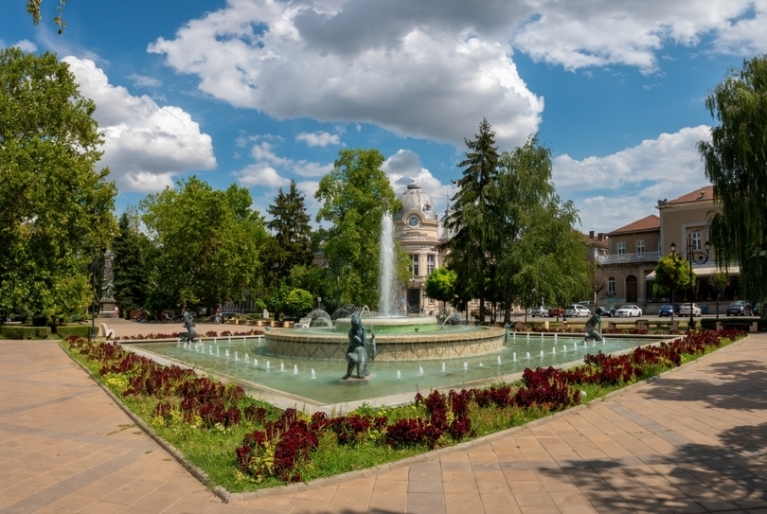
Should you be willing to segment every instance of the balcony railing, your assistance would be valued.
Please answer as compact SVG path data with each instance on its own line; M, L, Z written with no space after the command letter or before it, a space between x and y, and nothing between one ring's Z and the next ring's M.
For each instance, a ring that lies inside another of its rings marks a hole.
M597 261L602 264L632 263L633 262L657 262L661 256L659 251L655 251L651 252L617 254L612 254L605 256L600 256Z

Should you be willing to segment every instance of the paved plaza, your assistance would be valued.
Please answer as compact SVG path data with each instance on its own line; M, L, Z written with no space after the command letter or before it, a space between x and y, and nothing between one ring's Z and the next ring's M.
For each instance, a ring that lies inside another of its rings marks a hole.
M245 503L223 504L135 425L54 341L0 341L0 514L84 512L98 514L125 513L420 513L481 513L750 512L767 514L767 335L755 335L652 381L627 388L606 400L577 408L531 426L511 430L492 441L439 452L431 460L375 475L293 493L267 496Z

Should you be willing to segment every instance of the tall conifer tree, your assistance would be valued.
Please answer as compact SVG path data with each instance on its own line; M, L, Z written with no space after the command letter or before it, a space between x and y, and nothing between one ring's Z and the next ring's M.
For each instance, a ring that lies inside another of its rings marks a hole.
M465 143L468 148L466 159L458 165L463 169L463 176L455 182L459 189L451 199L453 211L448 215L446 226L453 236L444 246L449 251L447 258L448 266L457 273L456 288L478 299L480 320L484 320L486 291L488 279L492 282L493 261L491 257L496 235L494 230L491 199L491 193L498 175L499 154L495 142L495 134L487 120L483 119L474 140L465 139Z
M267 222L267 227L271 232L271 238L267 249L266 262L267 273L271 284L287 277L294 266L309 265L313 258L312 244L311 240L312 232L310 224L310 216L307 214L304 195L298 191L295 181L291 181L290 188L286 193L281 187L273 203L268 207L267 211L273 218Z

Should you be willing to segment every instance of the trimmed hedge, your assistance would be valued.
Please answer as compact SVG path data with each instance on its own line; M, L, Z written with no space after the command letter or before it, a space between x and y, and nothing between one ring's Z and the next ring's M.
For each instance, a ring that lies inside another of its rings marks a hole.
M758 331L767 331L767 319L761 319L753 317L737 318L721 318L717 319L713 318L704 318L700 320L701 328L706 329L715 329L717 322L721 323L722 327L726 329L729 328L736 328L748 331L751 325L754 321L758 321Z
M0 335L6 339L20 340L27 339L45 339L49 337L51 333L50 327L42 327L18 325L2 325L0 328Z
M79 324L77 325L64 325L56 327L56 331L57 335L63 339L72 336L87 338L91 328L91 325ZM97 331L99 327L95 327Z

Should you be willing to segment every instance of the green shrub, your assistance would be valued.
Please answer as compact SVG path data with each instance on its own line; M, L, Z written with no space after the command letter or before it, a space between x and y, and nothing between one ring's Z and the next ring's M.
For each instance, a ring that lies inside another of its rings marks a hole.
M87 338L91 328L91 325L79 324L77 325L62 325L56 327L56 331L57 335L63 339L65 339L70 336L75 336L80 337Z
M19 325L5 325L0 327L0 335L7 339L21 340L26 339L45 339L49 337L51 333L50 328L46 326L42 327Z
M752 322L758 321L758 331L767 331L767 320L754 318L722 318L718 319L712 318L704 318L700 320L701 329L715 329L717 322L721 323L722 327L726 329L729 328L736 328L748 331L750 328Z

